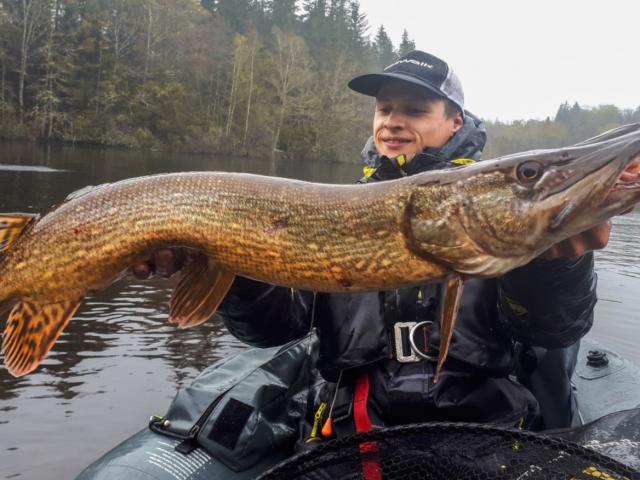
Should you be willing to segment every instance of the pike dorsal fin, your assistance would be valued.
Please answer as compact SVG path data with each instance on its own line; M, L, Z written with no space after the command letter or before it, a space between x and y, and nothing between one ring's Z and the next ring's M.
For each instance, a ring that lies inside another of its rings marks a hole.
M14 242L21 236L26 229L34 220L38 218L38 215L34 214L24 214L16 213L14 214L0 214L0 253L1 253L9 249Z
M185 328L200 324L209 319L215 312L227 293L235 277L234 273L226 271L210 260L203 256L183 269L183 274L173 293L171 300L169 321L176 324L181 328Z
M11 374L16 377L22 376L34 370L47 355L49 351L80 305L81 300L75 300L46 304L40 304L23 300L15 304L9 316L3 335L2 351L5 365Z
M65 199L63 203L70 202L68 201L74 200L87 194L95 191L109 184L110 183L105 183L105 184L85 186L75 191L70 193Z

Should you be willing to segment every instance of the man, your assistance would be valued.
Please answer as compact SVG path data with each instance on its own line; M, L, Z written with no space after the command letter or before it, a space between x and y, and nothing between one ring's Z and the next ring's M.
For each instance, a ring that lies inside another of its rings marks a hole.
M491 422L535 428L567 426L574 422L569 381L579 339L591 326L596 298L592 250L606 246L611 226L605 224L556 245L540 258L498 279L472 279L466 282L450 351L439 382L433 384L435 365L407 351L406 324L434 321L433 329L418 347L433 356L438 344L438 318L441 306L442 286L432 284L400 290L359 294L314 294L237 278L219 310L229 331L246 343L262 347L282 344L305 334L315 322L320 340L318 369L325 380L315 401L314 411L322 403L331 406L321 412L325 436L347 434L359 430L357 416L364 416L375 425L391 425L432 420ZM425 52L412 51L381 72L357 77L348 84L356 92L376 97L372 137L364 148L365 176L360 182L383 181L434 169L450 168L479 159L486 137L482 122L465 110L461 84L446 62ZM134 267L135 275L144 278L154 271L169 275L179 269L183 260L181 251L157 251L152 262ZM537 400L522 383L537 387L538 363L550 366L543 373L557 394L544 399L542 423ZM358 413L353 398L365 392L366 408ZM516 373L522 382L513 381Z

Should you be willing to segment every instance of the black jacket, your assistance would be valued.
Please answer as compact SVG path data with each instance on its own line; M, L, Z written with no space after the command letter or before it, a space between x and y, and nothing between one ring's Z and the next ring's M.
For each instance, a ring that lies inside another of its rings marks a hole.
M237 279L219 310L228 329L239 339L254 346L269 346L281 344L305 334L314 322L320 337L319 371L326 380L335 383L341 372L367 368L371 371L371 397L378 406L378 412L385 423L440 419L471 421L510 421L532 413L536 408L535 401L526 390L507 378L513 370L513 345L515 341L547 347L565 347L577 341L591 327L596 297L592 254L574 260L534 261L497 279L471 279L466 281L448 358L438 385L433 384L434 365L429 362L399 363L393 359L393 326L395 322L438 320L443 285L432 284L399 290L358 294L317 294L272 286L241 278ZM454 166L450 161L460 158L478 158L486 138L481 122L467 113L464 126L443 149L429 149L401 167L396 160L378 156L369 141L363 152L368 173L360 182L382 181L423 171ZM435 330L429 337L430 348L437 350L439 339L437 321Z

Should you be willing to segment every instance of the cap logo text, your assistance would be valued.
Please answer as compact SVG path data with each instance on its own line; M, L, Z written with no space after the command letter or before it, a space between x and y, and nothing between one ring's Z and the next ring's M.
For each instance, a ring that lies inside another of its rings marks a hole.
M385 71L399 64L406 63L410 63L423 67L431 69L435 68L433 67L435 66L426 62L422 62L414 59L402 59L395 62L388 66L384 69Z

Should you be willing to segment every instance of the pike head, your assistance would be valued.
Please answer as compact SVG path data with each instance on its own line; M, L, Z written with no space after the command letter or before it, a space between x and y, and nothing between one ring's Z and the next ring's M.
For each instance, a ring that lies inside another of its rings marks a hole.
M417 254L446 266L457 273L487 277L499 275L526 263L560 241L586 230L632 207L640 198L640 184L621 181L620 174L635 160L640 158L640 123L619 128L569 148L525 152L446 171L424 173L411 178L415 186L407 211L407 242Z

